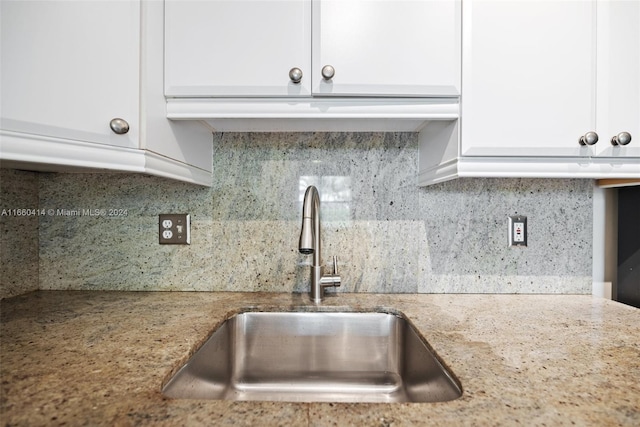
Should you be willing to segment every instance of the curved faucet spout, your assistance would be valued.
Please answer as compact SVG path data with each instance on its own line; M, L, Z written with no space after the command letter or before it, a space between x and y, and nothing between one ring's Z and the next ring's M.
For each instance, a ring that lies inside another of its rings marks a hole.
M315 302L320 302L323 297L325 287L330 286L340 286L340 278L337 273L337 262L334 258L334 272L330 275L323 275L323 269L321 257L321 238L320 215L320 198L317 190L315 186L309 186L306 190L303 203L302 225L299 243L299 252L306 255L313 255L313 263L311 267L311 278L310 297Z

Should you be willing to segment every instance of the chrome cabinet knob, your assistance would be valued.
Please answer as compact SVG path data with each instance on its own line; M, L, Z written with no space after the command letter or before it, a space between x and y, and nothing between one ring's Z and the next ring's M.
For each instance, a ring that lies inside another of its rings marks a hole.
M110 125L111 130L115 133L120 135L125 134L130 130L129 125L127 121L123 119L119 118L115 118L111 120Z
M289 72L289 77L292 82L296 84L301 82L303 75L302 70L296 67L293 67Z
M628 132L622 132L617 135L613 137L612 136L611 143L613 145L626 145L630 143L632 138L630 133Z
M579 141L580 145L593 145L597 143L598 141L598 136L596 132L590 131L585 134L585 135L580 137Z
M324 79L326 80L330 80L333 78L335 74L335 70L333 66L329 65L325 65L322 69L321 73Z

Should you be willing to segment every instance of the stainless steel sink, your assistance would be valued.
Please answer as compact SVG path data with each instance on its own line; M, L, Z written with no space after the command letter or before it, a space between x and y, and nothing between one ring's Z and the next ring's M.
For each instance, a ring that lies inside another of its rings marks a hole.
M163 388L164 395L175 398L232 400L243 401L338 402L429 402L446 401L458 398L462 393L460 385L404 316L398 313L369 312L365 313L345 312L246 312L232 317L222 324L193 356L169 381Z

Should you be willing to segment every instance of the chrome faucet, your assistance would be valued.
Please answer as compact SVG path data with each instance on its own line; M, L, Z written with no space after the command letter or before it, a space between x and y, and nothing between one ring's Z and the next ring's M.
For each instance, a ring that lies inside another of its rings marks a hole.
M306 190L303 204L302 225L299 243L299 252L306 255L313 254L313 263L311 267L311 278L310 297L312 301L318 303L322 301L324 294L324 289L329 286L340 286L341 280L337 270L337 258L333 256L333 274L327 275L323 275L324 266L322 266L321 253L320 201L319 194L315 186L309 186Z

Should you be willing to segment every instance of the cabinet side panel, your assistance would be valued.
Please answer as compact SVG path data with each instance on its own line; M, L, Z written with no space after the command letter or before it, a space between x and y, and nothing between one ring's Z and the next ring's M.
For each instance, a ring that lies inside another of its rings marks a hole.
M172 121L167 119L166 101L163 91L163 26L164 14L162 2L147 2L143 6L144 34L142 48L142 80L143 84L141 94L143 125L142 148L167 158L172 159L203 170L210 173L212 169L212 154L213 138L210 130L200 123L193 121Z
M419 174L418 185L426 185L445 180L456 178L458 173L459 129L458 120L453 121L431 121L419 132Z

